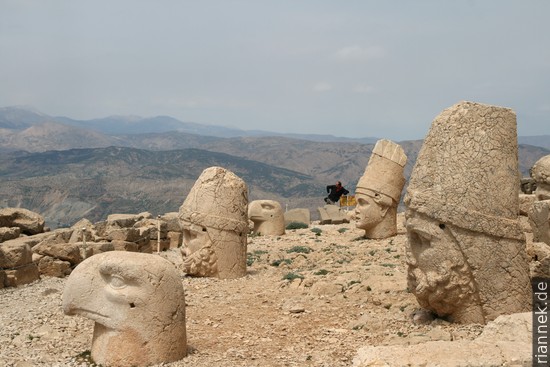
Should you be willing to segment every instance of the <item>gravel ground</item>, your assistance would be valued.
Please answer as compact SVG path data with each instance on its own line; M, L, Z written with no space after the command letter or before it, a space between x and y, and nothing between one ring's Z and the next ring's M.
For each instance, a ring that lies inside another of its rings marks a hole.
M404 261L404 230L396 237L384 240L368 240L361 237L363 233L352 224L315 225L307 229L291 230L282 236L250 236L248 246L249 264L247 276L233 280L181 277L186 293L186 310L188 345L188 356L177 362L160 364L164 366L263 366L324 366L329 367L350 366L358 349L366 345L414 344L430 340L474 339L483 330L481 325L454 325L438 319L427 325L417 325L411 321L419 308L414 296L406 290L406 265ZM89 357L94 322L77 316L65 316L61 310L62 295L66 279L44 277L39 281L21 287L0 289L0 367L55 366L94 366Z

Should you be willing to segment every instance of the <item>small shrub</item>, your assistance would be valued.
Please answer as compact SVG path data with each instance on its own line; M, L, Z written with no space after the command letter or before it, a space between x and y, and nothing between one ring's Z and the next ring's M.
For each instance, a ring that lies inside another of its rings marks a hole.
M290 230L297 229L302 229L310 227L305 223L299 222L290 222L286 227L286 229Z
M272 261L270 265L276 267L283 263L286 264L291 264L292 262L292 260L290 259L278 259L280 260L276 260Z
M286 252L289 253L302 253L307 254L313 251L313 249L309 247L305 246L293 246L293 247L287 250Z
M369 250L369 255L374 256L374 255L376 252L376 250L371 250L370 252Z
M283 276L283 280L287 280L291 281L295 279L304 279L304 276L300 274L294 273L290 272L292 273L288 273Z
M268 253L267 251L263 250L256 250L251 253L249 251L247 254L247 266L251 266L256 260L260 260L261 255Z
M347 228L342 228L338 229L339 234L340 233L343 233L347 231L349 229Z
M325 275L329 273L329 271L324 269L320 269L320 270L314 273L314 275Z
M311 232L318 234L322 233L322 230L319 228L315 227L311 229Z

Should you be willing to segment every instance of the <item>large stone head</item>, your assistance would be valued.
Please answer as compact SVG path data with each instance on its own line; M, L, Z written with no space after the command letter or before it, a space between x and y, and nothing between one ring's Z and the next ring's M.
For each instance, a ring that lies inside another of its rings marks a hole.
M550 154L539 159L533 166L531 170L531 175L536 183L536 188L534 192L536 200L529 212L529 217L533 235L533 241L538 242L543 242L550 245Z
M195 276L206 276L223 278L236 278L246 275L246 262L248 219L247 213L248 199L248 190L244 181L231 172L221 167L211 167L204 170L195 183L179 210L179 218L182 222L184 239L184 269L187 274Z
M271 200L256 200L249 203L248 214L249 218L253 223L253 233L264 235L281 235L285 233L285 227L284 214L281 206L277 201Z
M79 315L95 321L91 352L91 356L96 363L108 366L143 366L179 360L185 356L187 351L185 316L185 303L183 286L179 275L172 263L156 255L131 252L113 251L95 255L80 263L69 276L63 294L63 311L69 315Z
M501 314L527 311L531 299L528 267L523 233L518 221L518 173L516 117L511 109L468 102L461 102L443 111L433 122L416 161L405 197L406 211L408 282L420 305L454 321L465 323L472 322L485 323Z
M356 200L355 214L357 219L356 227L365 230L365 237L377 239L394 236L397 232L396 218L397 208L405 181L403 173L407 158L401 146L389 140L379 140L375 146L364 173L357 185L355 194Z
M531 177L535 180L536 184L536 189L534 193L539 201L546 200L550 200L550 154L539 159L533 166L531 170Z

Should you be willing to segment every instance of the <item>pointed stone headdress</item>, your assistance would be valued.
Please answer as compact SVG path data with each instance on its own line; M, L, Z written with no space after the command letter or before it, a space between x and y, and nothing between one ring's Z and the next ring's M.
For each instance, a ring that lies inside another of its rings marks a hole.
M435 118L421 148L410 178L405 201L407 207L444 223L451 223L465 229L501 237L520 239L524 238L518 220L519 201L518 196L518 169L516 116L512 109L470 102L461 102L443 111Z
M233 173L221 167L211 167L204 170L195 183L179 210L179 218L188 222L225 231L234 231L238 233L243 233L248 230L248 219L247 215L248 199L248 191L246 183L240 178Z
M382 139L377 141L363 175L359 180L356 189L356 193L369 195L369 191L372 191L383 194L391 198L394 202L398 203L400 199L402 189L405 183L403 172L407 159L403 149L401 146L389 140Z

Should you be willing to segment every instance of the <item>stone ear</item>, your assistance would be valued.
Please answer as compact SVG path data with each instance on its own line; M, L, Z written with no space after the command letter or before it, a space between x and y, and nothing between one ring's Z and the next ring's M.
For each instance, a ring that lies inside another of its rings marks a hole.
M385 217L387 213L390 208L390 206L381 205L381 211L380 209L382 217Z

